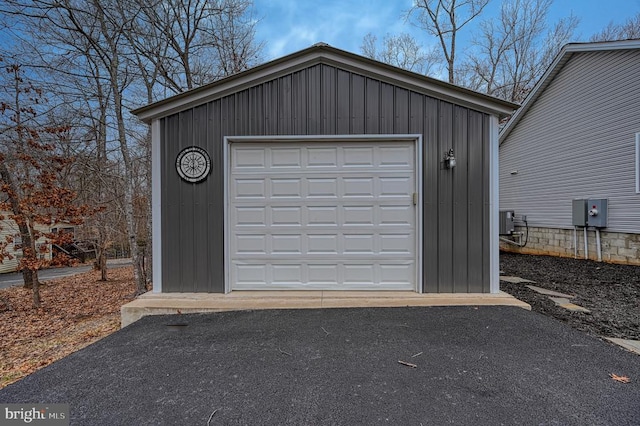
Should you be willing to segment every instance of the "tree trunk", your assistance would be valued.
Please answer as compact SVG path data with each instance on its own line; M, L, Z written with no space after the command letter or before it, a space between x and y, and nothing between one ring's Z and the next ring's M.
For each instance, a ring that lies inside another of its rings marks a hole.
M35 243L32 238L25 216L15 195L18 193L15 182L4 161L0 161L0 177L8 187L9 191L7 192L12 212L16 217L22 241L22 248L23 256L28 257L30 251L33 251L33 256L37 256L35 249ZM37 271L32 269L24 268L22 272L24 281L24 287L33 289L33 299L35 307L40 307L40 302L39 285Z
M99 261L100 265L101 276L100 281L107 281L108 279L107 274L108 276L107 269L107 259L104 250L101 250Z

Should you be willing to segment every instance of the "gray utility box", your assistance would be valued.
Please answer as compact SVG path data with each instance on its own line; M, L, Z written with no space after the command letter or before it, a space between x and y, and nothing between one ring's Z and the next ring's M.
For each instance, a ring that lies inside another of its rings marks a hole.
M587 202L588 213L587 221L587 225L594 227L603 228L607 226L608 208L608 199L588 199Z
M514 210L499 210L499 235L512 235L515 229L514 220Z
M587 199L573 199L572 202L572 226L578 226L582 227L587 226L588 217L587 206Z

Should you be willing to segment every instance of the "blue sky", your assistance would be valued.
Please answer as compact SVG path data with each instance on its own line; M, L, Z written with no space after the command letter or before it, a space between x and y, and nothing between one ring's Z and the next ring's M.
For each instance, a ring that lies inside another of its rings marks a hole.
M265 43L264 60L274 59L305 48L317 42L325 42L335 47L360 54L360 46L365 35L370 32L381 39L386 33L395 34L408 31L422 43L428 45L433 42L403 19L404 11L410 8L412 1L406 0L254 0L256 16L261 19L258 25L257 38ZM587 41L590 35L602 29L610 22L620 23L640 11L640 0L555 0L550 10L549 20L553 22L572 13L580 19L580 24L576 31L576 41ZM482 15L489 16L497 12L502 0L491 0ZM471 31L471 27L465 27L465 33ZM468 33L461 36L469 37Z

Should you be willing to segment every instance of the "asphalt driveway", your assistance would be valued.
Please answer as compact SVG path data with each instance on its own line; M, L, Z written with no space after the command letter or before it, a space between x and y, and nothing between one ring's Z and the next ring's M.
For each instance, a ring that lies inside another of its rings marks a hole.
M154 317L148 317L0 391L1 403L70 403L72 424L173 425L281 424L311 425L360 424L426 425L463 424L637 425L640 418L640 357L539 314L512 307L431 307L427 308L390 308L252 311ZM629 385L613 381L609 373L630 377ZM398 362L416 364L416 369Z

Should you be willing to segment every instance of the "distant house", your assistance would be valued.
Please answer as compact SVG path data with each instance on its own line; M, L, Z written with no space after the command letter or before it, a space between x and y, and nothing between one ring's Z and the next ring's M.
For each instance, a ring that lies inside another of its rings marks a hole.
M640 39L614 42L567 44L518 110L499 134L499 154L500 208L515 211L516 231L525 233L523 216L528 222L528 241L524 248L502 243L502 249L527 253L585 257L585 250L592 259L598 258L597 236L601 237L601 260L640 265ZM607 206L601 206L597 216L589 216L599 198L607 201ZM586 219L590 226L595 219L605 219L600 227L578 225Z
M0 273L15 272L17 269L19 261L22 256L21 246L22 242L18 226L15 221L9 218L10 213L6 212L0 212L4 219L0 221L0 242L6 242L8 237L13 241L9 243L6 248L6 252L10 254L12 258L6 257L0 262ZM51 260L51 247L48 247L45 253L40 255L47 260ZM49 244L47 240L43 237L40 237L36 243L38 248L42 244ZM49 231L49 228L42 228L41 231Z

